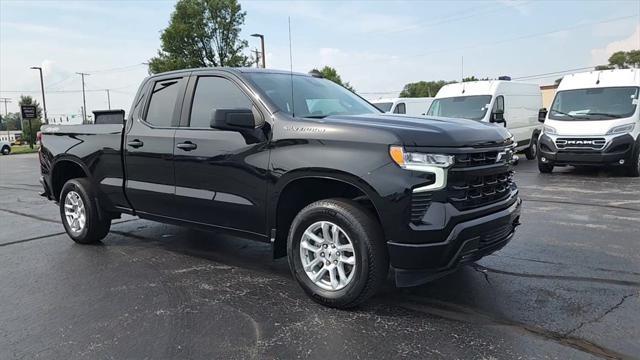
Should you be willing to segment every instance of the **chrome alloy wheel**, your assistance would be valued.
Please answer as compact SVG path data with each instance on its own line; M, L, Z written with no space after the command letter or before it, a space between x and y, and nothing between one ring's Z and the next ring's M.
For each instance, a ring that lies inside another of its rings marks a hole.
M73 191L69 191L65 197L64 208L66 221L68 225L72 232L76 233L80 233L84 229L86 222L86 216L84 204L81 197L77 192Z
M306 274L313 283L319 287L326 290L333 291L341 290L351 282L355 274L357 263L353 244L344 230L336 224L326 221L319 221L308 227L303 234L300 244L300 256L303 268Z

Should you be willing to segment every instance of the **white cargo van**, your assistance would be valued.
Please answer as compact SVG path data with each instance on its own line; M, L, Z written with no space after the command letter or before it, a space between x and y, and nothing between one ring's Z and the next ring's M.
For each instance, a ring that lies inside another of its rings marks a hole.
M432 116L451 118L461 118L487 122L501 123L512 133L517 143L517 151L524 151L527 158L531 160L536 158L537 147L536 143L541 130L541 127L537 120L539 111L542 105L542 99L539 85L515 82L507 80L487 80L450 84L444 86L440 89L431 105L427 115Z
M396 98L378 99L371 101L372 104L382 111L386 113L404 114L414 116L424 116L429 108L433 99L429 97L421 97L419 98Z
M617 165L627 167L630 175L636 177L640 175L640 112L639 107L640 69L620 69L579 73L565 76L560 83L550 110L542 109L539 120L544 122L543 133L540 137L538 167L541 172L550 174L555 166L572 165Z

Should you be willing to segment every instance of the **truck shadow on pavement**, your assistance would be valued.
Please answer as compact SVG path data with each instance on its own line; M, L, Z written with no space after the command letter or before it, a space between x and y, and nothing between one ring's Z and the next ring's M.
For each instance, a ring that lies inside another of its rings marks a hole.
M592 320L585 320L580 312L568 315L576 317L565 330L535 319L558 315L558 308L539 306L529 318L512 316L523 304L513 305L508 302L519 300L513 298L513 289L509 288L514 279L519 283L521 277L534 281L572 281L613 285L640 289L640 282L572 276L550 275L500 271L480 264L472 264L431 283L412 288L400 289L394 286L391 272L381 292L368 303L354 311L372 311L379 315L383 313L395 313L400 309L420 313L431 317L480 326L498 326L523 335L528 335L569 347L594 356L608 358L627 358L628 356L576 336L574 332ZM273 260L271 245L214 232L207 232L167 225L138 221L126 225L129 231L111 230L115 234L122 236L115 239L104 239L108 246L149 247L162 249L172 253L193 257L235 268L257 272L263 276L278 278L290 287L295 287L296 301L308 301L291 276L286 258ZM498 274L512 279L501 279L491 280L489 274ZM622 301L636 294L632 290ZM549 297L553 298L553 290L548 290ZM525 303L535 308L536 304ZM506 299L500 302L493 300Z

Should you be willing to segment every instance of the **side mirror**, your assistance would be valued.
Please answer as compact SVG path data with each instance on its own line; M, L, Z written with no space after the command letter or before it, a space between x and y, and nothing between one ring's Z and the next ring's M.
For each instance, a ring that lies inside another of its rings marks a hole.
M538 121L542 123L544 123L548 112L546 108L543 108L539 110L538 117Z
M500 110L496 110L496 111L492 113L490 121L494 123L503 123L505 122L504 115L504 111Z
M212 113L210 127L224 130L239 131L249 129L256 129L256 121L252 109L242 109L217 109Z

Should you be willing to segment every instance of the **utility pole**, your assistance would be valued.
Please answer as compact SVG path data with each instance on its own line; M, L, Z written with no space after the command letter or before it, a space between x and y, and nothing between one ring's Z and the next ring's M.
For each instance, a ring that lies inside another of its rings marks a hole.
M82 79L82 85L83 105L83 109L82 113L83 117L83 124L86 124L87 121L86 116L86 103L85 90L85 86L84 77L90 75L90 74L79 72L75 73L81 75Z
M265 50L264 35L255 33L257 34L255 34L250 35L253 37L259 37L261 41L261 45L262 61L262 68L266 68L265 55Z
M110 97L110 91L109 89L105 89L107 95L108 105L108 109L111 110Z
M44 118L44 124L47 124L48 122L45 96L44 87L43 76L42 69L43 68L34 66L29 69L34 69L39 70L40 79L41 85L41 89L43 106Z
M5 113L4 119L5 121L7 133L7 139L10 143L10 133L8 125L8 115L7 104L12 101L11 100L10 98L0 98L0 102L2 102L4 103Z

